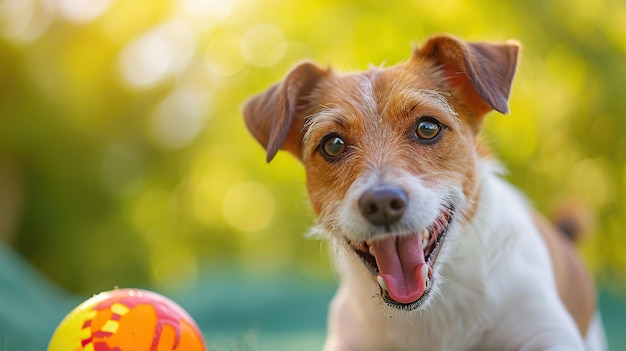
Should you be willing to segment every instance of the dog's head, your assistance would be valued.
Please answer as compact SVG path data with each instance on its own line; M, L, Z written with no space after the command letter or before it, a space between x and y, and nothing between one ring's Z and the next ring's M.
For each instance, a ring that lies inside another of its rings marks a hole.
M508 113L508 98L517 62L518 44L513 42L500 44L466 43L450 36L437 36L415 50L409 61L387 68L374 68L353 74L340 74L307 62L296 66L283 81L250 100L244 107L244 117L249 130L266 149L268 163L280 149L289 151L302 162L306 170L307 188L314 212L318 217L317 231L329 234L351 253L359 257L372 274L372 283L378 282L383 300L391 306L403 309L415 309L427 300L431 287L438 285L436 265L446 258L440 252L454 249L452 243L444 246L445 239L471 219L476 208L478 195L477 162L484 152L477 138L485 114L493 109L503 113Z

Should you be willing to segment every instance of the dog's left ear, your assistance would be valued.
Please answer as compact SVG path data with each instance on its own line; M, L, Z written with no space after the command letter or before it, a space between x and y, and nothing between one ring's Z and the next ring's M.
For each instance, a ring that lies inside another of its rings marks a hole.
M466 104L477 116L481 116L494 109L504 114L509 112L508 101L512 82L516 69L520 44L514 41L509 41L500 44L473 42L466 43L453 37L444 35L431 38L420 48L415 51L414 58L423 58L433 60L442 66L449 84L459 89L463 95Z
M245 121L249 130L260 144L266 149L267 155L266 159L269 163L280 149L287 150L300 159L302 130L304 119L298 116L302 107L310 103L307 99L308 95L315 87L323 76L330 72L310 62L303 62L290 71L282 82L274 85L250 100L244 105L243 112Z

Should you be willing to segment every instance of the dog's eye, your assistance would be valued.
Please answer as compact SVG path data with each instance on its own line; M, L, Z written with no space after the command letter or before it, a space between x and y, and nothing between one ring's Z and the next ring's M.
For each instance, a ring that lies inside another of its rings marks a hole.
M431 117L423 117L418 123L415 132L415 134L419 140L428 141L434 141L440 134L443 129L442 125L438 121Z
M344 140L339 136L335 134L331 134L323 139L321 145L320 143L322 155L330 159L333 159L341 155L346 149L346 145Z

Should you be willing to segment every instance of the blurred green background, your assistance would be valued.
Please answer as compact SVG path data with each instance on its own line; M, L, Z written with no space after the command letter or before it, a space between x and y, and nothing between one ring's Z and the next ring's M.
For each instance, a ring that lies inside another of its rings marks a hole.
M626 137L626 2L621 0L415 1L154 0L150 1L93 0L0 0L0 239L63 291L82 296L119 286L147 286L160 291L183 294L198 290L206 276L232 274L259 279L285 273L313 280L314 285L331 286L336 282L330 269L324 243L305 239L303 235L314 220L308 207L302 167L289 155L281 153L268 167L263 151L246 132L239 109L246 98L279 80L298 60L309 59L343 70L366 69L369 63L392 65L409 57L412 47L435 33L448 32L468 40L519 40L524 47L512 94L510 116L490 115L484 132L494 151L509 169L509 180L522 189L539 209L547 213L562 197L577 197L597 216L595 230L579 248L602 290L621 297L626 290Z

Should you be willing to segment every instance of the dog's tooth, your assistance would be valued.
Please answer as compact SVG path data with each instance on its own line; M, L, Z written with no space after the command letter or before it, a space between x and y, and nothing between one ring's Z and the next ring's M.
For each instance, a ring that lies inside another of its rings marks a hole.
M422 239L422 247L425 249L427 246L429 242L430 238L430 233L428 229L424 229L420 234Z
M427 264L423 264L420 268L420 273L423 280L423 281L428 282L432 274L431 267Z
M373 246L369 245L371 246L368 246L368 252L369 250L370 255L375 256Z
M386 291L388 290L385 282L382 276L378 275L377 278L377 282L379 283L380 287Z
M429 288L431 284L432 272L432 268L431 266L426 264L427 268L428 267L426 275L426 282L425 284L427 290ZM423 271L423 268L422 269Z

